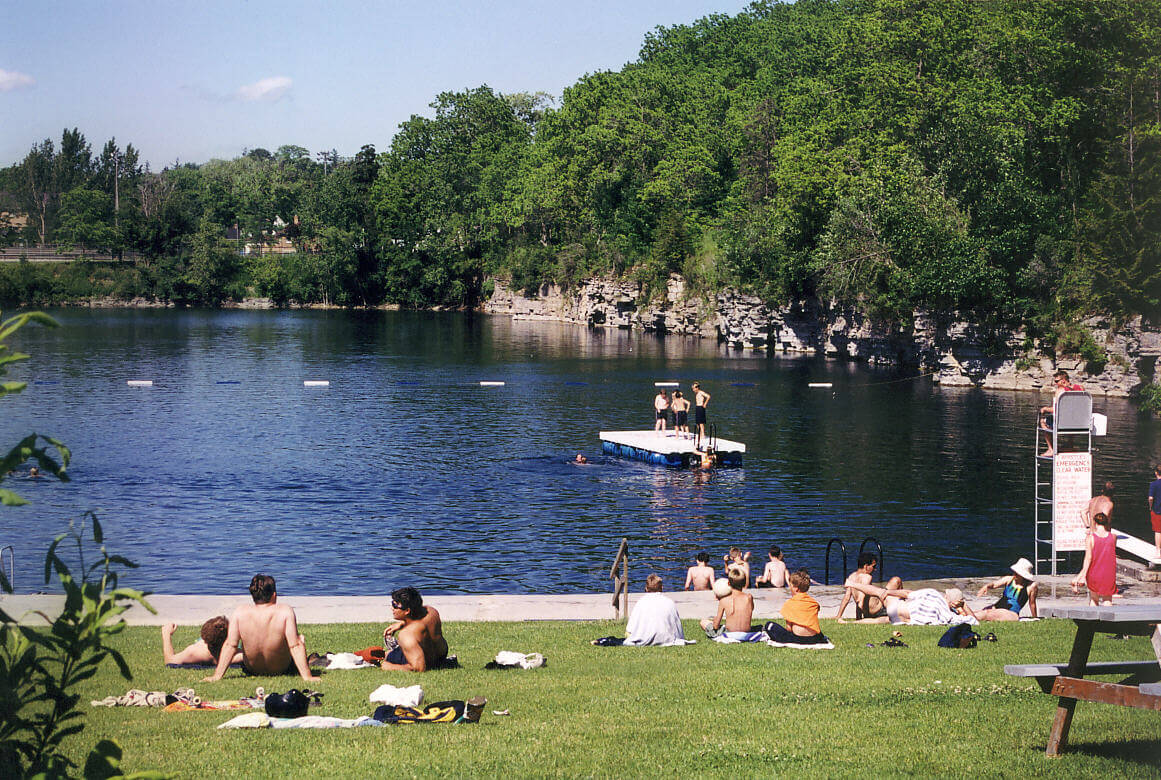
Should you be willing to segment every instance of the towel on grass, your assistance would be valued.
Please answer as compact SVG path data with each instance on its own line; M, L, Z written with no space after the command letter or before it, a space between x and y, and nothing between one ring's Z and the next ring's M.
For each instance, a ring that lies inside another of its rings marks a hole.
M292 729L349 728L367 726L383 726L384 724L367 716L351 719L323 716L306 716L298 718L272 718L261 711L238 716L218 726L219 729L263 728Z
M530 653L526 654L512 651L499 651L494 660L485 665L484 669L530 669L542 667L547 664L546 658L538 653Z
M207 670L216 669L216 663L204 662L197 662L195 663L172 663L166 664L166 668L173 669ZM238 669L242 668L242 663L234 663L229 666L230 669Z
M815 650L832 650L836 646L831 642L809 644L788 642L777 642L767 638L765 641L767 645L777 648L785 648Z
M761 641L767 638L766 632L762 631L738 632L726 631L712 637L713 641L720 643L739 643L756 642Z
M179 700L164 706L164 712L177 712L197 710L238 710L261 709L264 705L262 700L254 698L232 700L200 701L196 704Z
M424 694L421 685L415 685L403 688L398 688L389 684L383 684L370 694L369 698L370 702L396 706L417 707L423 702Z
M327 664L324 668L328 670L342 670L366 668L377 668L377 664L368 663L363 657L355 653L343 653L326 653Z

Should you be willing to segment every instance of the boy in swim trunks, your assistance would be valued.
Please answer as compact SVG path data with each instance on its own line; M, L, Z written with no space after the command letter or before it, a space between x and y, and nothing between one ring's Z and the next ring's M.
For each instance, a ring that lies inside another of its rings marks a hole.
M709 554L703 551L696 554L696 564L688 568L684 588L686 590L711 590L714 577L714 570L709 564Z
M655 431L664 432L666 428L670 403L667 393L665 389L660 389L654 400L655 414Z
M699 440L705 436L705 428L707 420L706 415L706 409L711 398L710 394L702 390L698 381L691 384L695 394L695 423L697 427L697 439Z
M752 595L745 591L746 576L741 568L735 567L730 569L727 577L730 590L728 594L720 598L714 620L703 619L700 624L708 636L716 641L731 643L759 641L765 637L765 632L752 630L751 624L754 603Z
M688 411L690 407L690 402L683 395L681 391L675 391L671 405L674 415L674 424L675 432L684 437L688 437L689 433L688 420Z
M780 547L776 545L772 545L769 550L769 559L762 574L755 581L756 586L760 587L764 585L768 587L779 588L786 587L788 583L787 570Z

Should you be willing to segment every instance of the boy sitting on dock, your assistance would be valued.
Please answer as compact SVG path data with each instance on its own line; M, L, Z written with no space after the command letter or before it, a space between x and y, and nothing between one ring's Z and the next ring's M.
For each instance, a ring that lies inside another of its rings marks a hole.
M746 582L746 575L740 567L731 567L727 578L729 590L719 597L717 610L713 620L703 619L700 624L708 636L715 641L725 643L750 642L759 641L767 637L763 630L753 631L751 624L754 604L753 596L745 590ZM719 593L719 580L714 589L715 595Z
M684 588L686 590L712 590L714 575L714 570L709 564L709 554L703 551L696 554L696 564L688 568Z
M783 588L787 586L787 568L783 560L783 555L779 546L773 544L768 551L769 559L762 574L754 581L757 587L766 586L776 588Z
M771 642L778 646L797 645L830 645L830 641L821 631L819 620L820 603L807 593L811 584L809 572L805 569L799 569L789 575L789 586L793 596L781 607L781 613L787 624L785 628L774 620L765 624L764 629Z
M733 568L739 568L744 572L745 580L745 586L749 588L750 582L750 562L752 555L749 551L743 554L739 547L731 547L729 551L723 558L725 565L725 569L726 577L729 578L729 571Z

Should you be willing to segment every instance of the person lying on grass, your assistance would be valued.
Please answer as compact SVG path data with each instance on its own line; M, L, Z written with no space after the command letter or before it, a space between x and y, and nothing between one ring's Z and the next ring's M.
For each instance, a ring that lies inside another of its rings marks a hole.
M966 604L962 592L956 588L949 589L943 593L931 588L912 590L903 589L901 578L892 576L885 588L850 581L846 582L846 587L883 600L886 614L880 617L860 619L852 622L865 623L883 623L919 625L953 625L961 623L978 624L978 619ZM849 622L838 617L837 622Z
M754 605L753 596L744 590L749 574L739 566L733 566L728 569L727 579L715 581L714 592L719 600L714 620L703 619L700 624L708 636L716 641L727 642L747 642L758 641L765 638L765 633L760 630L752 630L751 623Z
M394 644L380 663L381 669L423 672L444 662L448 656L448 645L442 633L442 623L438 612L434 607L424 606L420 593L413 587L405 587L393 591L391 605L395 621L384 630L384 642L388 645Z
M298 632L295 613L289 605L278 603L274 577L258 573L253 577L249 589L254 603L239 606L230 617L227 635L214 674L202 682L216 682L222 678L242 643L242 667L247 674L273 676L297 673L306 681L317 681L321 679L312 673L308 665L304 637Z
M200 630L200 638L179 652L175 653L172 638L177 628L177 623L166 623L161 629L164 663L168 665L217 665L222 647L227 639L229 622L225 616L217 616L204 622ZM244 655L236 651L230 664L241 663Z
M819 619L820 606L818 601L807 594L811 583L809 572L805 568L800 568L789 575L789 585L792 595L782 606L781 613L787 624L786 628L776 622L771 621L765 624L764 629L771 641L781 644L829 644L828 638L822 634Z

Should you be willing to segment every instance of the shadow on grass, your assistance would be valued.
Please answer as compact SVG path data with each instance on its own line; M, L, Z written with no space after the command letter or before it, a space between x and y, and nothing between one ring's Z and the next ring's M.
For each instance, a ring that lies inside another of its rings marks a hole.
M1161 768L1161 740L1131 739L1130 740L1082 742L1078 743L1070 741L1066 750L1060 758L1065 761L1071 753L1082 754L1093 757L1123 760L1154 768Z

